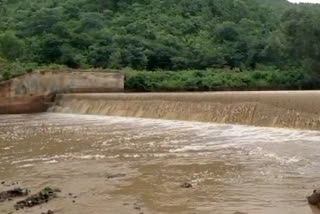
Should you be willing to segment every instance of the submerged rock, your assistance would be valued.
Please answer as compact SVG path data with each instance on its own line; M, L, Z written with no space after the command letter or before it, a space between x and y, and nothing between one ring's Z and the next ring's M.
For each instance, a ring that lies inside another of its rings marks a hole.
M49 210L46 212L40 213L43 214L53 214L55 213L51 210Z
M320 207L320 187L318 187L318 188L314 190L312 195L308 197L307 197L309 204L314 205L316 205Z
M127 174L120 173L118 174L107 175L107 179L111 179L116 178L125 177L126 175Z
M183 188L191 188L194 186L190 183L186 183L188 182L185 183L180 186Z
M0 202L2 202L8 200L12 200L12 198L21 197L28 195L30 191L27 189L20 188L16 188L11 190L5 191L0 193Z
M42 190L38 193L31 196L24 200L17 202L15 206L16 210L22 209L26 207L31 207L45 203L46 203L54 198L58 197L57 196L56 192L62 192L58 189L54 189L49 187L46 187L46 188Z

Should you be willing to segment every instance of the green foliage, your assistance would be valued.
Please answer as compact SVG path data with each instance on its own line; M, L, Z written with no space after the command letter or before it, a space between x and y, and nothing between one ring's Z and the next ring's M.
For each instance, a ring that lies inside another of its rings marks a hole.
M15 77L22 75L26 73L29 73L35 70L40 67L35 63L30 63L12 62L7 62L7 61L0 58L0 82L3 81L8 80Z
M228 90L255 90L278 89L315 89L320 82L320 79L315 78L310 74L300 71L295 70L291 71L269 70L262 70L238 72L227 70L221 70L211 69L209 70L202 70L194 71L196 70L176 71L159 71L151 72L143 71L134 73L127 75L126 86L127 89L133 91L145 91L149 92L154 91L205 91Z
M274 59L269 56L279 56L278 47L270 46L275 44L271 38L278 34L274 33L280 19L279 11L275 10L276 7L289 8L290 4L283 0L266 4L263 0L199 0L195 1L185 0L173 2L169 0L77 0L55 1L45 0L41 1L33 0L10 1L1 0L0 29L4 31L2 56L12 61L17 59L42 64L62 64L74 68L88 67L119 68L129 67L140 70L171 69L169 70L219 68L227 67L234 68L255 68L256 64L272 64ZM277 62L278 67L283 65Z
M320 12L319 7L308 5L304 5L299 7L290 9L284 14L282 18L283 24L282 31L286 39L286 48L289 55L298 65L301 65L308 71L320 72L320 39Z
M11 61L13 61L19 59L24 53L24 48L25 44L24 44L23 40L19 39L13 32L7 31L1 34L0 35L0 55L5 58Z
M157 72L142 72L128 77L127 88L145 91L166 90L220 90L230 88L242 89L247 88L295 88L304 87L305 82L309 83L320 70L320 5L292 4L285 0L178 0L67 0L63 1L53 0L22 0L16 1L0 0L0 56L7 61L2 68L2 79L7 79L28 71L28 64L40 66L60 65L72 68L89 68L149 70ZM262 67L271 67L272 69L259 69ZM282 70L290 70L290 75ZM171 70L170 72L157 70Z

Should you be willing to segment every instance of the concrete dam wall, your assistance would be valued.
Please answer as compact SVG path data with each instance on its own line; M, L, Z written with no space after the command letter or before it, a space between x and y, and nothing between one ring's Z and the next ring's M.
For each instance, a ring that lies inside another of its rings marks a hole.
M226 123L261 126L320 130L320 91L272 91L268 92L227 92L205 93L136 93L128 94L122 93L100 94L61 94L56 97L56 105L49 109L49 111L56 112L92 114L96 114L114 116L123 116L180 120L189 120L207 122Z
M80 72L38 72L27 74L21 76L5 82L0 84L0 97L9 97L31 95L45 95L55 93L79 93L102 92L118 92L124 90L124 76L119 73L86 72Z
M119 92L124 90L124 75L119 73L88 72L82 72L78 71L74 72L52 72L37 72L23 75L8 81L0 83L0 114L17 113L33 113L46 111L47 108L53 100L56 93L83 93L106 92Z

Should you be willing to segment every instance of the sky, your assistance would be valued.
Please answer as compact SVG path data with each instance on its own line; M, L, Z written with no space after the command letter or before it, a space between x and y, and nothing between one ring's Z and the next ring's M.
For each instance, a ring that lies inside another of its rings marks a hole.
M320 3L320 0L289 0L290 2L297 3L302 2L315 3Z

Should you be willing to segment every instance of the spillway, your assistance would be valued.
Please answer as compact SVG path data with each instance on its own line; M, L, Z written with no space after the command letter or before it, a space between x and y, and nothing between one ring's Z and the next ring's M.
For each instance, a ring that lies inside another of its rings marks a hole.
M234 124L251 125L268 127L291 128L299 129L320 130L320 91L266 91L264 92L224 92L202 93L116 93L94 94L61 94L57 96L55 105L48 110L52 112L74 113L132 117L151 118L208 122Z

